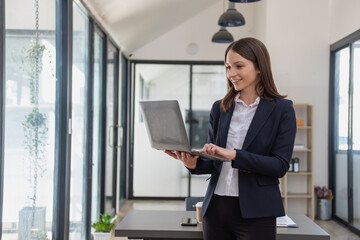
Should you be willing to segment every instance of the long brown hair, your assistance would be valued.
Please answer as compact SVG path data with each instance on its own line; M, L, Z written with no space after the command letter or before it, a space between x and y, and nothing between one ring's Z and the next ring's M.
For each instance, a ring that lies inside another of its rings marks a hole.
M225 53L225 61L226 63L226 58L229 51L232 50L253 63L255 68L260 71L260 75L259 80L256 84L255 89L259 97L268 100L272 100L276 98L283 98L287 95L280 95L277 90L273 77L271 67L270 57L266 47L262 42L254 38L244 38L234 42L229 45ZM225 112L229 111L234 103L235 96L238 94L230 80L231 79L227 79L228 91L227 93L221 101L221 106L220 104L221 111Z

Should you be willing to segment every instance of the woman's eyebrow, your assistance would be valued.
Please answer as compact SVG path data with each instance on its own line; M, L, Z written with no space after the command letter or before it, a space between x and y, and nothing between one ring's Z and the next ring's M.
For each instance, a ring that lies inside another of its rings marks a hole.
M240 63L244 64L246 63L240 60L233 63L234 64ZM230 63L226 62L225 65L230 65Z

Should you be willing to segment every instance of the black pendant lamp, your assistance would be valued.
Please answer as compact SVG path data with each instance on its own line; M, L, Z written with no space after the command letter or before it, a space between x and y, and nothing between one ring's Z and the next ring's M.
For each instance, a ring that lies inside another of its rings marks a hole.
M219 31L214 34L212 38L212 42L217 43L230 43L234 41L233 36L227 31L225 27L221 27Z
M235 7L235 3L229 2L229 6L228 10L221 15L218 21L218 25L225 27L232 27L241 26L245 24L245 19L241 13L237 11Z
M245 3L249 3L253 2L262 1L260 0L228 0L231 2Z

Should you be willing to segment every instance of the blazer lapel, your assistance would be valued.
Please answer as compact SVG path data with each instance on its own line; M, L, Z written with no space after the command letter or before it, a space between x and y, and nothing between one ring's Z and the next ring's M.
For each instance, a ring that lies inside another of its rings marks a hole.
M250 125L244 141L242 149L247 149L259 131L270 115L270 114L273 110L276 104L276 103L272 101L268 101L261 98L259 104L252 121Z
M226 148L227 139L228 135L229 127L233 113L234 109L234 104L228 112L221 112L219 122L219 126L220 131L217 131L220 133L219 140L220 140L218 144L221 147Z

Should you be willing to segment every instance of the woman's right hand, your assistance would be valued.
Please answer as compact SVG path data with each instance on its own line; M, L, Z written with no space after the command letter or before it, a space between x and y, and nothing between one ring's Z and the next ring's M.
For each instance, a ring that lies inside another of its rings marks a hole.
M184 166L190 169L196 169L197 159L199 156L193 156L187 152L173 151L175 152L168 150L163 151L170 156L183 162Z

